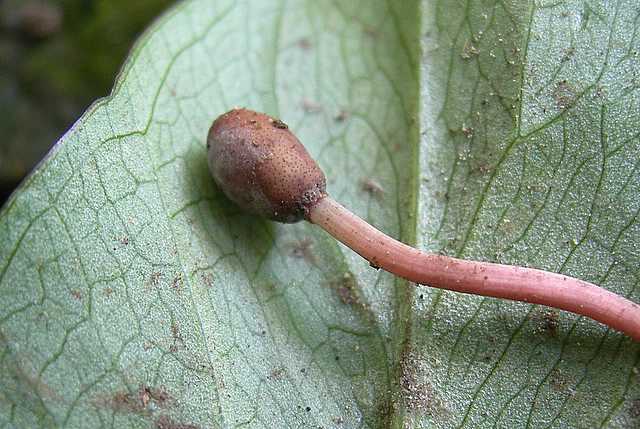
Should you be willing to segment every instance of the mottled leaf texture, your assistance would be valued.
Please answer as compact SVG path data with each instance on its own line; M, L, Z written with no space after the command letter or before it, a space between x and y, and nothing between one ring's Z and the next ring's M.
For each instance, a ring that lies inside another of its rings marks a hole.
M538 267L583 278L640 302L640 133L640 7L635 0L429 0L417 1L195 0L180 2L151 27L132 51L110 97L97 102L66 135L5 206L0 215L0 422L3 427L138 428L562 428L632 428L640 426L639 345L593 321L545 308L416 287L372 267L310 224L279 225L242 214L209 179L204 139L213 118L236 105L278 115L293 129L327 173L329 191L335 198L389 234L429 250L463 257Z

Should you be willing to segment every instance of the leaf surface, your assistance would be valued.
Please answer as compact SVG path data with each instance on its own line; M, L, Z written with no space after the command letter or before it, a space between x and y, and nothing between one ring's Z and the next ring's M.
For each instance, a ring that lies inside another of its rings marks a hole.
M193 0L180 3L151 27L134 49L110 97L95 104L63 138L0 213L0 419L6 426L123 427L631 427L638 422L637 344L591 321L533 306L419 288L370 268L366 262L310 224L279 225L241 214L211 182L206 164L205 137L213 118L238 104L279 116L294 130L326 172L331 195L385 232L422 247L466 257L535 266L584 278L638 300L638 213L640 209L638 164L638 10L631 0L608 3L500 1L413 2L217 1Z

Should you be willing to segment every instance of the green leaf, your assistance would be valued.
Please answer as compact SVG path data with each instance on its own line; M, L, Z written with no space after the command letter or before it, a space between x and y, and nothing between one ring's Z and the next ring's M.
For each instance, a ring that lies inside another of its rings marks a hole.
M438 2L201 1L183 1L151 27L134 49L110 97L93 105L1 211L0 225L0 421L7 427L499 427L632 427L638 423L640 386L637 373L640 350L631 340L592 321L538 307L417 287L370 268L366 262L310 224L279 225L244 215L224 198L208 175L204 143L212 118L238 104L279 116L294 130L327 173L329 191L335 198L389 234L422 247L465 257L534 266L581 277L638 301L640 192L638 63L640 11L632 0L613 2L475 0Z

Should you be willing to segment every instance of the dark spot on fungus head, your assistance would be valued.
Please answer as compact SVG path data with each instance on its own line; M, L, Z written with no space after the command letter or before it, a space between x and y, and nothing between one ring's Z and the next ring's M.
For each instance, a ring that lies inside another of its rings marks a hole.
M222 115L215 120L208 134L208 163L213 178L229 199L248 212L276 221L291 223L303 220L310 207L325 195L326 181L324 174L299 141L282 121L264 114L245 109L234 109Z
M288 126L282 121L278 119L273 119L272 123L274 127L281 129L288 129ZM256 123L258 122L254 122L252 123Z

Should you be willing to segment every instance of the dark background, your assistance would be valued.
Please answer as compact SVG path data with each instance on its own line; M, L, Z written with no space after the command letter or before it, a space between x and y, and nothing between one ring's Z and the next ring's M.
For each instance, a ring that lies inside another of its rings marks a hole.
M175 0L0 0L0 206L24 177L93 101L108 94L118 72L137 36Z

